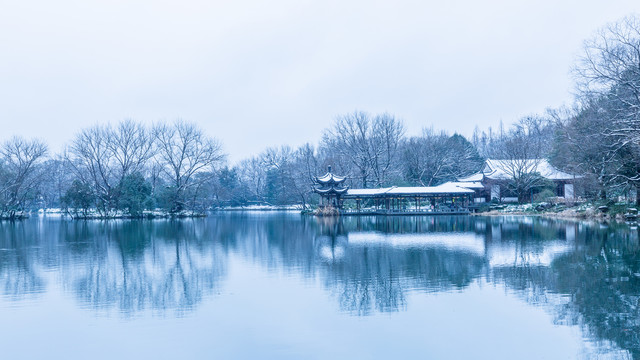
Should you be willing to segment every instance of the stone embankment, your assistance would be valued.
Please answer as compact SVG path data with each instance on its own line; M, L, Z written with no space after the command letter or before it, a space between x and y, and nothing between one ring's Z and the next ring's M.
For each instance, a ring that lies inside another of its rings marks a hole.
M618 203L607 206L589 203L584 203L573 205L539 203L541 204L508 205L494 206L488 211L480 212L473 215L490 216L519 215L552 217L553 218L578 219L601 221L636 221L638 217L637 211L634 205L628 204Z

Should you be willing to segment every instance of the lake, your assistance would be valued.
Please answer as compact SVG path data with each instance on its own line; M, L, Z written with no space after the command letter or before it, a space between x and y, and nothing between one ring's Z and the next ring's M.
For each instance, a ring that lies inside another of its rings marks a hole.
M73 221L54 217L36 217L20 222L0 222L0 356L4 359L103 359L126 358L189 359L382 359L386 358L589 359L640 359L640 247L637 227L621 224L595 224L530 217L478 217L474 216L313 218L290 212L237 212L212 214L207 218L172 220Z

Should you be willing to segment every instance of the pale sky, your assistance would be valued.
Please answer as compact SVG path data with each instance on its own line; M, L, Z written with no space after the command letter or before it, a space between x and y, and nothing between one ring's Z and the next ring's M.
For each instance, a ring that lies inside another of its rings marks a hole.
M475 127L497 126L501 119L507 125L521 117L572 102L573 81L569 71L585 40L605 24L640 10L638 0L578 1L543 0L533 1L335 1L273 0L267 1L55 0L0 0L0 141L14 135L43 138L55 152L60 150L80 128L130 118L147 123L179 118L199 124L209 134L221 140L232 163L261 151L266 147L283 144L297 146L306 142L317 143L323 131L336 116L359 109L374 113L386 111L404 120L409 134L418 134L424 126L470 135Z

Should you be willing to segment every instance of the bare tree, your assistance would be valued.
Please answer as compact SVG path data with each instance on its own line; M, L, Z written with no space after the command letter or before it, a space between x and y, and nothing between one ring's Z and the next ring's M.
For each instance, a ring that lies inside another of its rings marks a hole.
M301 201L304 208L306 208L311 193L309 190L313 183L313 178L321 173L320 163L317 154L313 145L306 143L297 149L296 154L295 170L294 174L295 188L297 194Z
M140 173L144 172L148 161L154 154L154 144L151 132L142 125L128 119L121 122L115 129L107 128L107 132L108 140L106 145L117 168L117 174L120 182L126 176L135 173Z
M620 21L610 24L599 30L593 38L585 42L584 51L573 71L577 78L579 90L584 94L607 94L620 98L621 103L633 108L637 111L640 104L640 19L636 16L628 16Z
M358 180L362 187L375 186L383 186L388 182L390 174L399 168L398 163L401 141L404 135L404 125L392 115L386 113L372 117L367 113L357 111L349 114L337 117L333 127L325 131L323 138L323 146L326 151L338 154L333 157L346 163L341 166L352 170L347 175Z
M46 144L38 140L29 140L19 137L14 137L4 143L0 149L1 161L0 168L0 198L1 204L0 213L0 217L14 218L22 211L24 211L29 200L35 200L39 188L44 178L44 174L41 165L47 154L48 150Z
M225 158L221 144L215 139L207 136L194 124L180 120L170 124L162 123L154 126L154 134L158 145L157 156L164 175L173 192L171 208L172 213L185 208L185 196L188 191L201 185L203 181L208 181L213 175L216 166L220 164ZM207 172L210 176L196 176Z
M371 169L371 160L372 156L369 142L371 131L371 121L370 117L367 113L357 111L350 114L337 117L335 122L333 128L326 130L323 139L324 146L331 151L339 153L349 164L353 169L352 173L348 175L359 180L362 187L368 187L372 170Z
M411 184L426 186L435 186L447 181L454 181L461 177L466 176L478 171L483 161L473 145L462 136L458 134L450 136L445 132L436 132L431 128L423 130L422 136L412 137L404 141L402 163L405 179Z
M247 198L259 202L264 200L264 191L266 180L266 172L261 160L257 157L252 157L252 158L241 161L238 168L240 173L239 174L240 181L244 183L249 191Z
M392 172L398 170L399 151L405 130L404 125L393 116L387 113L375 116L373 123L370 143L372 160L371 158L372 171L376 181L376 186L382 186L387 183Z
M607 198L607 191L619 192L619 190L634 185L636 189L640 188L640 167L636 165L639 161L640 133L640 19L636 16L629 16L619 21L608 25L598 31L593 38L585 42L583 53L573 70L579 92L580 108L576 110L576 114L558 122L562 131L559 137L567 151L562 151L562 144L557 143L556 152L564 157L570 165L581 170L596 184L601 198Z
M67 164L75 174L78 180L84 183L89 184L93 187L97 201L97 210L104 215L114 206L114 192L116 184L115 181L115 170L111 163L112 159L111 152L109 146L109 131L107 127L101 126L95 126L90 128L84 129L75 137L71 144L67 153Z
M66 190L70 187L74 177L73 173L68 171L68 167L66 166L64 156L60 155L54 157L43 162L43 170L46 174L43 180L41 188L41 194L43 203L42 205L44 209L55 207L62 207L61 200L65 194Z
M534 189L544 185L545 179L540 176L538 168L542 160L541 154L541 145L536 136L528 134L522 127L516 126L503 140L500 148L496 149L497 160L495 164L511 178L508 186L517 196L519 202L523 202L531 192Z
M410 183L425 186L431 186L436 185L448 179L450 169L453 165L447 146L448 135L443 132L437 133L431 129L424 129L422 136L409 138L405 143L403 147L403 159L405 176Z
M596 98L605 111L601 113L608 120L609 125L602 135L610 137L610 141L618 141L618 146L622 147L628 143L640 144L640 19L636 16L630 16L611 24L599 30L593 38L585 42L583 53L573 71L577 79L582 101L586 105L593 104Z

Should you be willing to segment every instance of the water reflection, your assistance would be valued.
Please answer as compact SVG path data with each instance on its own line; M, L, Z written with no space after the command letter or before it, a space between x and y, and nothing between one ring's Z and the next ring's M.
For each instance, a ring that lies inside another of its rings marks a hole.
M341 219L315 219L291 213L265 214L238 213L214 215L206 219L142 221L70 221L42 218L16 223L0 222L0 295L15 301L41 294L51 287L60 287L73 294L80 305L101 311L115 309L128 317L147 309L161 314L190 312L207 298L224 290L225 282L234 280L229 270L231 259L239 259L241 264L260 267L270 273L296 276L313 285L317 280L343 311L356 315L403 311L411 308L410 293L463 291L476 281L502 285L531 304L550 308L558 323L579 325L596 339L612 342L636 358L640 358L640 264L638 230L622 225L596 225L538 218L500 217L357 217Z

